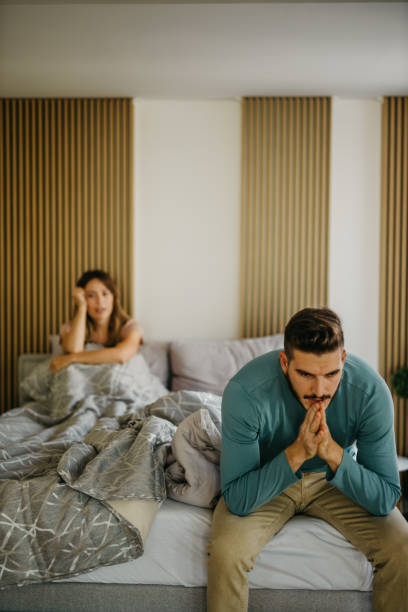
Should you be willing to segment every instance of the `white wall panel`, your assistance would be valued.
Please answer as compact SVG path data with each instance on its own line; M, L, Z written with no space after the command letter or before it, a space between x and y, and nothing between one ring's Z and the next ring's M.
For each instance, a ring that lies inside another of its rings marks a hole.
M237 337L239 321L239 278L241 127L240 102L236 100L198 101L160 101L136 100L135 111L135 313L143 328L147 340L159 339L186 338L196 339Z

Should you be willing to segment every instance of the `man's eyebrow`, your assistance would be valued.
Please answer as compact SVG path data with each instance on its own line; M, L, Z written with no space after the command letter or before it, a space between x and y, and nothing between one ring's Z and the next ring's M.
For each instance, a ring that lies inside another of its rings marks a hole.
M299 368L296 368L296 371L301 374L305 374L311 376L315 376L315 374L308 372ZM340 368L338 368L325 374L323 375L326 376L337 374L340 370Z

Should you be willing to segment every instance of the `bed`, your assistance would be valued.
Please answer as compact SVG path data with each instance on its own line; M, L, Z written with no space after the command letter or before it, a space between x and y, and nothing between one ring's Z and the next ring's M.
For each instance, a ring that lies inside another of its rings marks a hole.
M166 609L170 611L205 610L206 548L217 487L217 450L219 431L218 416L222 391L229 378L250 359L282 345L282 335L231 341L149 343L140 348L139 357L148 367L139 377L145 381L124 407L123 393L128 390L132 368L122 380L98 380L97 388L106 395L114 396L116 414L108 402L96 419L97 425L82 438L78 431L82 421L78 420L61 436L60 422L71 422L65 413L64 380L70 389L69 406L80 406L79 391L87 398L80 414L95 415L102 400L87 387L92 369L86 371L86 382L73 383L67 371L62 377L53 401L59 420L47 444L61 444L48 461L53 461L58 453L58 491L48 488L50 499L62 490L68 495L91 508L87 515L81 505L77 514L94 540L84 546L82 552L90 550L104 529L93 526L91 512L106 514L112 542L122 541L120 550L112 555L112 544L105 540L91 563L74 566L70 555L51 577L44 575L43 567L29 568L12 580L6 578L10 565L7 546L7 527L0 531L0 586L8 585L0 591L0 611L88 610L152 611ZM262 551L250 576L250 610L284 609L289 612L301 610L372 612L372 569L366 558L339 533L324 521L299 515L292 518ZM37 410L38 385L51 355L22 355L19 360L20 404L24 410ZM181 445L193 435L198 420L208 436L198 454L195 436L193 464L201 469L203 448L207 452L204 479L191 478L191 449ZM133 448L132 462L137 474L150 472L146 483L119 462ZM122 478L113 485L105 468L115 462ZM51 427L38 428L35 449ZM25 412L17 412L8 419L24 424ZM146 391L149 374L155 379L153 396ZM156 450L152 455L144 452L147 442L153 443ZM166 471L162 471L164 447L167 454ZM58 351L57 338L52 338L53 353ZM171 421L157 428L158 418ZM137 492L137 497L126 495L130 489Z

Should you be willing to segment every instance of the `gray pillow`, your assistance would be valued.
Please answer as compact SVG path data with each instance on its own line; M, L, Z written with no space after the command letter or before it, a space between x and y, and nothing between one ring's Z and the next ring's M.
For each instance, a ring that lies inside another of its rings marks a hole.
M25 401L34 400L43 402L47 401L50 392L53 375L50 369L50 359L49 357L43 360L38 360L36 364L32 361L33 369L23 379L20 384L20 397Z
M256 357L273 350L283 348L283 333L264 337L238 340L223 340L207 342L179 341L170 343L170 357L172 376L171 390L175 391L183 389L202 391L207 391L221 395L227 383L233 375L247 363Z
M165 342L149 342L140 346L139 351L143 356L152 373L159 378L159 379L166 388L169 388L170 369L169 362L169 343Z
M57 334L51 334L53 335L49 335L49 341L50 345L51 353L53 357L55 356L62 355L64 352L61 346L60 341L60 336Z
M51 355L49 354L23 354L18 357L18 370L19 392L19 406L30 400L30 382L27 381L23 388L22 383L33 371L40 363L47 361L48 365Z

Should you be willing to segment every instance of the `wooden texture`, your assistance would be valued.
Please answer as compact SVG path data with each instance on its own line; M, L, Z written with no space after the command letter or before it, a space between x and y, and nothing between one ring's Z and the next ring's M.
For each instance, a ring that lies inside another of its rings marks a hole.
M331 102L329 98L245 98L243 102L242 145L242 197L240 330L243 337L255 337L280 332L291 315L301 308L308 306L316 307L328 304L329 184Z
M19 354L29 352L49 352L49 334L58 333L61 324L71 317L71 292L78 277L87 269L100 268L107 269L118 282L125 310L132 313L133 279L133 108L131 99L1 99L0 104L0 157L1 171L0 196L1 200L0 233L2 255L0 264L1 352L1 412L17 405L17 358Z
M380 337L380 372L390 386L392 374L401 367L408 367L408 284L407 280L408 268L408 97L389 97L384 99L382 125L382 205L381 228ZM396 439L398 454L408 456L408 401L394 395Z

